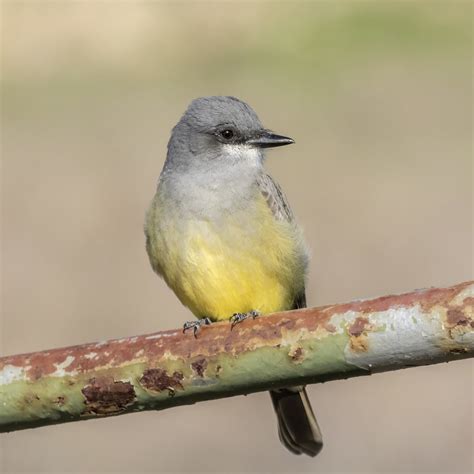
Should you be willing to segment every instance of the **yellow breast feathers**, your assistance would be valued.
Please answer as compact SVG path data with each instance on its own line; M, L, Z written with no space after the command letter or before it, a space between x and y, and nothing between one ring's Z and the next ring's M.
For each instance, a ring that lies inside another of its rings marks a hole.
M254 310L265 313L291 309L295 298L304 288L306 256L300 233L294 224L276 220L263 197L260 195L251 209L237 210L217 220L188 218L184 220L176 217L177 212L170 212L169 202L164 213L157 196L148 214L146 228L148 253L154 270L162 276L181 301L199 318L208 317L212 320L228 319L235 312L245 313Z

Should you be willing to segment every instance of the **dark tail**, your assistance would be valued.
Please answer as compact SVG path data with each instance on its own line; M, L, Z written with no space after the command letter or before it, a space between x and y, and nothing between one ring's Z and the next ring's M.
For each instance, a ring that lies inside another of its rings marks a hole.
M296 454L303 453L313 457L317 455L321 450L323 446L322 435L310 404L306 391L304 387L294 387L291 388L275 390L270 392L275 411L277 415L278 421L279 436L282 443L287 449Z

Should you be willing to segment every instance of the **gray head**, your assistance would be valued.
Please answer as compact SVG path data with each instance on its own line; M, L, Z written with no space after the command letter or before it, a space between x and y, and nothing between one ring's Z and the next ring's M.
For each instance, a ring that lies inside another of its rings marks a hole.
M221 96L212 96L193 100L184 114L173 130L168 146L168 154L166 167L181 168L193 168L208 165L214 167L227 167L231 165L261 165L264 148L275 147L293 143L293 139L272 133L263 127L257 115L249 105L233 97Z

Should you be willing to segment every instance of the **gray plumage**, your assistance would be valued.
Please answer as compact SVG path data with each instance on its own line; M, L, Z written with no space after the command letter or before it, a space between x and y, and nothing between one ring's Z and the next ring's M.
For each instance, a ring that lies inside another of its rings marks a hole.
M279 185L275 182L271 176L266 173L261 173L257 178L257 183L261 192L265 199L274 216L278 220L286 220L291 222L294 220L294 216L289 205L285 195Z

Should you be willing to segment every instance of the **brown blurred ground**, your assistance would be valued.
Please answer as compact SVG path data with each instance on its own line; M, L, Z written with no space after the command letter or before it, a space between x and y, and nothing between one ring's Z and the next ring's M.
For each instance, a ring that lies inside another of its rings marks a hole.
M169 132L192 97L229 93L250 102L268 127L296 138L295 146L269 153L268 167L284 187L314 252L307 292L310 306L436 285L448 285L472 278L472 6L468 3L403 2L380 5L375 3L178 3L33 2L2 4L2 233L1 354L11 354L177 327L190 316L148 266L142 232L143 217L164 159ZM325 435L326 447L317 459L299 458L284 451L277 439L274 417L267 393L216 401L155 413L139 414L2 435L0 467L6 472L467 472L473 471L473 364L467 361L314 386L309 391Z

